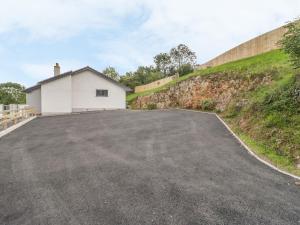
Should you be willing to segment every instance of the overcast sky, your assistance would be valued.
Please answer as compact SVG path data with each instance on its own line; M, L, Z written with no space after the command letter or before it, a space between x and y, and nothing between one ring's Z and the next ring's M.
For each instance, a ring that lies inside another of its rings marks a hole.
M196 52L198 59L198 63L202 63L231 48L249 39L282 25L300 15L300 0L182 0L43 0L0 0L0 82L17 82L29 86L53 74L53 65L58 61L61 65L62 71L74 70L87 65L101 71L108 66L114 66L121 74L134 70L140 65L148 65L152 64L154 54L167 51L182 42Z

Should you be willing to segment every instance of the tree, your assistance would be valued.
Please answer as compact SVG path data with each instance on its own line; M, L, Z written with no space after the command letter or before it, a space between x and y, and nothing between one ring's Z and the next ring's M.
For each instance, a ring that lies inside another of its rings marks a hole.
M164 74L164 76L168 76L166 75L170 74L171 64L171 58L169 54L167 53L160 53L154 57L154 62L156 66L157 70Z
M196 62L196 56L195 52L191 51L187 46L183 44L180 44L176 47L171 49L170 52L170 56L173 64L177 70L183 65L186 64L190 64L193 68Z
M170 54L166 53L161 53L155 56L154 59L155 66L139 66L135 72L128 72L123 76L121 76L119 82L131 88L141 85L147 84L151 82L155 81L167 76L175 74L177 71L180 75L184 75L193 71L196 60L196 54L190 50L186 45L181 44L174 48L171 49Z
M149 83L162 78L164 76L152 66L141 66L134 72L127 72L123 77L122 75L119 82L131 88L133 88L136 86L137 86Z
M126 72L126 74L120 77L120 78L119 82L126 86L130 87L130 88L134 89L134 87L139 85L139 84L134 77L134 73L132 72Z
M163 77L161 73L157 71L156 70L153 66L140 66L134 74L136 77L136 78L140 83L141 84L146 84L162 78Z
M11 104L25 104L26 100L25 99L24 86L21 85L17 83L6 82L8 83L4 83L0 84L0 104L8 105Z
M102 73L111 78L118 81L120 78L120 77L118 73L114 67L109 67L105 68L102 72Z
M120 78L119 82L126 86L131 87L129 88L134 89L134 87L139 85L134 78L134 73L132 72L126 72L126 74L120 77Z
M300 21L298 18L297 20L286 25L287 31L284 35L283 39L280 42L281 45L283 49L290 57L290 59L295 68L300 68Z

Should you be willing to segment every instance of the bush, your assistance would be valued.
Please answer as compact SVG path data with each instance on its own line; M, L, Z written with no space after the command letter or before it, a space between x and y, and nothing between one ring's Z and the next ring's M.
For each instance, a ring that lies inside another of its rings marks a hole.
M193 72L193 66L190 64L185 64L183 65L178 68L178 72L179 76L183 76L192 72Z
M274 113L269 115L268 115L265 120L265 123L266 127L270 128L271 127L276 127L280 128L288 125L289 123L288 117L287 117L283 114L278 113Z
M272 93L268 94L265 98L263 103L264 109L267 113L277 112L289 114L295 114L300 112L300 79L298 74L289 84L276 90Z
M157 109L157 105L153 103L151 103L147 105L147 109L149 110L153 110Z
M242 107L241 107L235 103L232 104L231 104L227 107L226 114L224 116L227 118L233 118L239 115L242 109Z
M284 51L288 54L289 54L292 64L296 67L294 68L300 68L300 20L295 20L297 21L292 22L287 25L286 24L287 31L280 43Z
M212 99L207 99L200 101L200 107L202 110L209 111L214 110L215 106L216 106L216 102Z

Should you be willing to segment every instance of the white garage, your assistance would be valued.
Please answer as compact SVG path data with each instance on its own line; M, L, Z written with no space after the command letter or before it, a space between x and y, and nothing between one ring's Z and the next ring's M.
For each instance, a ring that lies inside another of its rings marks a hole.
M89 111L108 109L126 109L126 92L131 90L131 89L106 76L98 71L93 69L90 67L85 67L81 69L60 74L60 69L57 63L54 70L54 77L41 81L36 85L25 90L27 104L35 109L39 113L44 115L51 114L56 114Z

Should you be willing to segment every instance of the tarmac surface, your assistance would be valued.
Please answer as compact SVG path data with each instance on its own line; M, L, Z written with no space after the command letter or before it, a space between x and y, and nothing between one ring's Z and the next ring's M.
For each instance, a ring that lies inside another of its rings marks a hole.
M268 167L249 154L214 115L180 110L130 111L122 110L37 118L0 139L0 225L62 225L67 224L80 225L198 225L202 224L227 225L300 225L300 187L295 185L295 180Z

